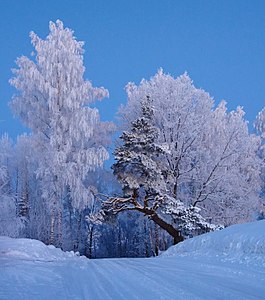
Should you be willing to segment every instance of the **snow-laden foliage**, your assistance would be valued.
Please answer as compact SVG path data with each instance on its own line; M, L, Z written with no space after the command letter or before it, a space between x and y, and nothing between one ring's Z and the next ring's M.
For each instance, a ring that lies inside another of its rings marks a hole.
M263 139L265 139L265 108L263 108L258 114L257 116L254 124L255 128L259 134L260 134Z
M258 193L260 188L259 174L261 162L256 153L260 144L260 140L257 136L249 134L247 123L244 119L244 113L241 107L234 111L228 112L224 100L215 108L213 99L205 91L195 88L192 81L187 74L174 78L160 71L148 81L143 79L138 87L132 83L127 84L128 103L120 109L120 114L123 121L122 126L127 130L131 128L134 120L141 115L140 102L147 96L151 98L154 111L154 124L158 129L158 136L155 141L158 144L166 144L168 148L162 159L164 174L168 195L184 203L188 208L190 205L199 207L203 216L211 222L227 225L238 222L242 222L252 219L255 211L260 210L260 202Z
M14 70L15 77L9 81L18 91L11 103L12 110L32 132L32 144L38 158L38 166L36 172L37 178L40 183L43 198L50 207L50 213L51 223L50 227L51 235L51 243L53 243L56 228L57 226L58 239L62 241L62 214L64 202L69 200L73 209L82 210L89 205L93 197L85 183L88 172L94 171L97 167L102 167L103 163L108 157L108 153L104 146L109 139L109 135L113 129L113 124L100 122L99 111L95 108L91 108L91 104L96 100L108 96L108 91L103 88L94 88L89 81L84 80L83 51L83 43L76 40L71 30L63 27L62 21L56 21L56 23L50 22L50 32L46 39L42 40L33 31L30 35L34 49L33 60L23 56L17 60L18 69Z
M167 215L169 221L173 222L174 224L181 232L185 237L192 237L199 234L221 229L224 228L219 225L211 224L202 217L200 208L192 205L187 206L182 202L177 199L170 197L166 195L166 199L162 202L162 206L161 210L163 214Z
M50 22L50 33L44 41L34 33L30 34L35 51L35 59L31 60L23 55L17 61L18 69L14 71L15 76L10 82L20 93L11 101L11 106L15 114L19 116L23 123L31 129L36 148L39 152L40 157L39 161L38 176L43 183L43 196L53 203L64 196L65 186L69 186L69 191L75 208L82 209L88 204L90 195L88 190L84 186L83 182L88 172L102 165L109 155L103 145L106 125L100 122L98 110L88 106L96 100L108 96L108 91L103 88L93 88L90 82L83 79L85 69L83 65L83 43L76 41L71 30L63 27L62 21ZM97 134L102 134L99 140Z
M157 128L153 124L153 113L152 100L147 96L141 100L140 104L142 113L140 117L131 123L131 131L124 131L120 139L123 141L123 145L115 150L115 156L116 162L113 166L114 174L123 185L124 192L131 194L131 191L143 187L145 192L149 194L154 195L161 189L165 190L165 185L163 178L162 171L160 167L160 155L165 152L164 148L160 145L155 143L158 136Z
M48 238L49 224L49 208L42 197L42 183L36 177L36 171L39 165L39 153L35 151L32 136L24 134L17 137L16 145L14 145L12 161L13 161L11 172L12 172L13 186L16 201L17 211L17 215L22 218L25 226L20 235L22 237L28 237L41 240L47 242Z
M265 192L265 108L263 108L258 114L254 123L254 128L255 126L256 131L261 137L262 142L259 149L258 154L262 161L261 175L262 185L262 189L261 193L264 206L265 204L265 198L264 200ZM264 211L260 214L260 218L264 218L265 214Z
M5 235L13 237L18 237L23 227L22 219L17 216L17 211L16 207L15 196L12 191L11 174L9 173L13 158L12 155L13 154L12 143L8 136L4 135L0 140L0 235Z
M32 164L34 165L34 155L33 150L31 146L31 141L30 137L24 134L25 135L18 136L16 144L14 148L16 159L14 159L14 167L16 175L15 179L16 193L16 198L18 209L18 215L19 215L29 220L29 209L30 201L29 197L31 196L31 185L34 174L35 169L31 168Z
M0 194L0 235L3 235L13 237L18 237L20 234L21 230L23 230L24 224L23 225L23 220L16 215L16 207L15 200L14 196L13 198L8 195L2 194ZM1 184L3 178L1 178Z

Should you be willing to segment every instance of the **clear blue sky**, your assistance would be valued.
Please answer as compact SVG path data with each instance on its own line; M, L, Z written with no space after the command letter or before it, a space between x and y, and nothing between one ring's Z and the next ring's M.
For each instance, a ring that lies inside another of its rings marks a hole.
M113 120L119 105L126 102L124 87L129 80L139 83L142 78L148 79L161 67L173 76L177 76L187 71L197 87L201 87L210 93L218 103L222 98L228 101L229 109L235 109L237 105L242 105L247 113L246 118L252 123L256 115L265 105L265 0L251 0L140 0L129 1L123 0L41 0L0 0L0 36L1 40L0 55L0 133L7 132L13 137L25 131L19 121L13 118L7 104L15 91L8 85L8 79L12 76L11 69L15 67L15 59L22 54L29 56L33 49L28 35L31 30L35 31L40 37L45 38L48 33L48 21L61 19L66 27L73 29L78 40L85 41L85 55L86 79L92 80L94 86L103 86L109 90L111 97L99 105L103 120Z

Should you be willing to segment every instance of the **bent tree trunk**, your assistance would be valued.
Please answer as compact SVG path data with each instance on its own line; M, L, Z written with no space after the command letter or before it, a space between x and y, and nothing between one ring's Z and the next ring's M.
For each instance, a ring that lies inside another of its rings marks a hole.
M173 241L174 245L184 240L183 236L181 235L180 231L175 228L170 224L169 224L162 219L155 213L149 217L158 225L163 229L169 233L173 238L174 242Z
M105 212L109 212L113 214L117 214L126 211L137 211L142 213L150 218L153 222L166 231L169 235L173 237L173 241L174 245L184 240L184 238L181 234L180 230L176 229L172 224L166 222L162 217L158 215L156 209L159 205L156 208L156 205L152 205L152 207L148 206L148 198L146 197L143 205L137 201L138 196L138 192L135 188L131 197L125 198L114 197L109 199L104 203L105 207Z
M148 216L149 216L150 219L163 229L170 235L173 237L173 244L175 245L178 243L183 241L184 239L184 238L181 234L181 232L172 225L163 220L153 209L136 206L135 209L136 210L143 213Z

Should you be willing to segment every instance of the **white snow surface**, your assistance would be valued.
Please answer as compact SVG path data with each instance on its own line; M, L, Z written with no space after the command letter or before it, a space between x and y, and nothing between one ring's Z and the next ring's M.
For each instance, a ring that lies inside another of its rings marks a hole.
M110 299L119 300L142 299L147 300L152 299L198 299L209 300L218 299L222 300L231 299L249 300L254 299L265 299L265 220L252 223L232 226L217 232L207 234L191 239L172 247L158 258L128 259L105 259L89 260L84 257L80 257L72 252L64 252L52 246L46 246L39 241L27 239L14 239L7 237L0 237L0 300L7 300L23 299L27 300L50 299L74 299L104 300Z
M262 265L265 269L265 220L249 223L238 225L233 225L223 230L212 232L199 236L193 238L170 248L161 256L165 257L198 257L219 258L223 261L237 262L241 263Z

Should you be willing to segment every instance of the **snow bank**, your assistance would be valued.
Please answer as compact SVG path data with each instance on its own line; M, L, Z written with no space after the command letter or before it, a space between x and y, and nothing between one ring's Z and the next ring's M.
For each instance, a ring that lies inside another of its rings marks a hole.
M15 259L37 261L45 261L49 262L54 261L59 261L79 258L77 253L72 252L74 251L67 252L63 252L62 250L51 245L48 246L41 242L37 240L29 239L15 239L8 237L0 236L0 259L5 257Z
M234 225L222 230L209 233L196 237L190 239L171 247L161 255L163 257L182 256L203 257L219 257L223 260L234 261L242 263L261 264L265 266L265 220L255 222L237 225Z

